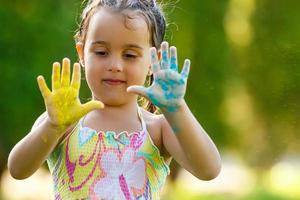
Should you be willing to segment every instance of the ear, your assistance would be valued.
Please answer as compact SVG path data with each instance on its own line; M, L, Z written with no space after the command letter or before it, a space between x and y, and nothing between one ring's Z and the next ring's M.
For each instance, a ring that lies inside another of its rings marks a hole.
M81 42L77 42L76 44L76 48L78 56L80 60L80 64L81 64L83 68L84 66L84 47L82 43Z

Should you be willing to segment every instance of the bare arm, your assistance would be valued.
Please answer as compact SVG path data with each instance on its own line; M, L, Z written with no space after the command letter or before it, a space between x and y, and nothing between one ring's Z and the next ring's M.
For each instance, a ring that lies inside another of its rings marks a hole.
M195 118L186 104L184 98L190 66L190 61L186 58L182 71L178 73L177 52L176 47L171 47L169 53L169 47L167 42L163 42L161 45L161 51L162 57L160 61L158 59L156 48L150 48L151 64L153 73L154 81L150 87L146 88L142 86L130 86L126 91L142 95L149 99L154 104L162 110L164 116L161 121L162 128L163 142L165 148L169 154L175 158L177 162L196 176L201 179L208 180L216 177L220 171L221 165L220 156L215 145Z
M8 168L12 176L17 179L23 179L28 177L34 173L44 162L49 154L53 151L54 148L57 144L60 138L60 136L64 130L60 130L53 126L49 121L48 117L45 112L36 122L32 129L22 140L17 143L10 153L8 159Z
M186 104L187 103L183 103L181 107L180 106L176 112L169 112L163 109L163 113L166 119L162 121L162 128L163 142L164 146L169 154L173 156L176 161L182 166L189 171L195 176L203 180L210 180L216 177L219 173L221 169L221 159L218 151L216 147L208 135L195 118Z
M70 59L64 59L63 61L62 72L60 72L60 63L53 63L52 82L52 91L50 91L45 82L44 78L41 76L38 77L38 84L46 105L47 114L43 114L37 121L28 135L27 135L11 150L8 160L8 167L12 176L17 179L23 179L28 177L34 173L43 163L47 157L53 150L63 136L67 129L69 127L75 123L83 116L92 110L103 108L103 104L101 102L93 100L85 104L81 104L79 99L80 77L81 77L79 64L75 62L73 72L72 81L70 82Z

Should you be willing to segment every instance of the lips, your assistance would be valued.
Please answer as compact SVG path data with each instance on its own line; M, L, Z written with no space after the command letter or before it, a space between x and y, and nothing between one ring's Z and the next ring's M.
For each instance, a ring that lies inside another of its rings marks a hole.
M119 79L104 79L101 81L108 85L117 85L115 86L120 85L121 85L126 83L127 82Z

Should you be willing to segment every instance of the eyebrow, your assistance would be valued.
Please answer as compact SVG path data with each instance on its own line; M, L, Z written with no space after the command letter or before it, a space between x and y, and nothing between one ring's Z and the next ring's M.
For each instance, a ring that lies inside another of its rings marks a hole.
M131 48L135 48L143 50L144 48L136 44L125 44L124 47ZM96 44L104 45L108 45L110 44L104 41L95 41L91 43L93 44L91 45L98 45Z
M101 44L104 45L108 45L108 43L104 41L93 41L92 44L93 45Z

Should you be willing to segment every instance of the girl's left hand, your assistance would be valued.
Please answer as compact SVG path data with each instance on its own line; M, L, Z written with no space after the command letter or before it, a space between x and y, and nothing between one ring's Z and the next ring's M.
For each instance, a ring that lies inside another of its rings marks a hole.
M151 59L151 67L153 74L154 80L151 86L147 88L143 86L131 86L127 88L127 91L142 95L147 98L155 105L161 109L166 110L170 112L174 112L181 106L184 101L184 97L186 90L187 80L189 72L190 66L190 60L186 59L181 73L178 72L177 56L177 52L176 47L171 47L169 56L169 52L168 42L163 42L161 45L162 58L160 63L157 55L157 51L154 47L150 49Z

